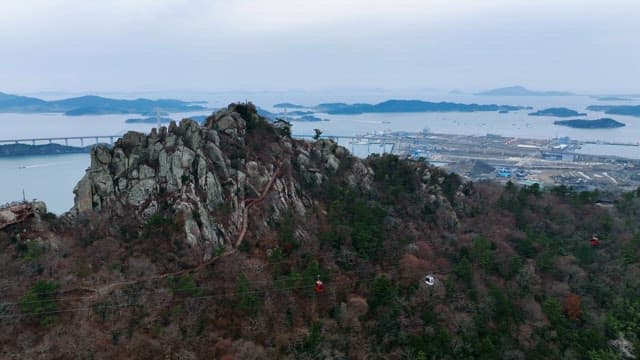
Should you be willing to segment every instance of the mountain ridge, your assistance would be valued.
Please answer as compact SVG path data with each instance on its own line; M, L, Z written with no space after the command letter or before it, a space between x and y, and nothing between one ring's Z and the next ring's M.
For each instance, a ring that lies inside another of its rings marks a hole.
M602 111L606 114L623 115L640 116L640 105L591 105L586 108L592 111Z
M476 93L475 95L490 96L575 96L576 94L570 92L560 91L538 91L530 90L522 86L517 85L515 86L505 87L488 90Z
M514 111L523 109L527 109L530 107L491 104L487 105L470 104L466 104L447 102L433 102L418 100L395 100L391 99L377 104L359 103L350 104L342 103L327 103L316 105L313 109L319 112L331 114L352 115L366 113L394 113L417 112L465 112L488 111Z
M131 100L119 99L115 99L92 95L88 95L64 99L47 101L38 98L6 94L0 92L0 112L60 112L71 116L90 115L113 114L150 113L158 108L166 112L176 112L206 110L205 106L193 105L194 102L187 102L179 100L169 99L164 99L152 100L141 98Z

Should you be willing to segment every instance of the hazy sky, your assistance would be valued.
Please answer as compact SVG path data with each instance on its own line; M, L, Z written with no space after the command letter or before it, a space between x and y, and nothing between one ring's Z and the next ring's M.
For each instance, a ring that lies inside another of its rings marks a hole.
M370 88L431 88L472 90L519 84L532 88L594 92L640 92L640 0L243 0L116 0L90 1L68 0L1 0L0 5L0 91L19 93L42 91L114 91L195 90L199 91L321 89L345 87Z

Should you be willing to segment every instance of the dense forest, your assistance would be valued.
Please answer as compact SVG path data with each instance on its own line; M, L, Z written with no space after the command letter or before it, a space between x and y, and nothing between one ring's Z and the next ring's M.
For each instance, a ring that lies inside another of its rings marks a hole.
M46 214L0 231L1 284L3 291L0 306L2 358L98 358L253 359L275 358L308 359L601 359L635 358L640 345L640 192L624 193L611 202L608 193L574 191L565 187L545 189L482 182L473 183L419 161L401 159L392 155L374 155L362 161L345 154L335 172L318 169L328 177L319 183L282 158L280 171L294 182L306 211L276 210L266 201L251 207L246 235L235 250L220 246L212 258L200 262L193 247L185 241L185 219L171 202L158 197L158 212L143 219L105 211L79 216ZM288 131L255 120L240 107L237 111L247 120L246 145L221 147L227 153L264 162L272 161L265 139L288 137ZM371 182L365 187L351 179L358 162L370 170ZM220 219L230 215L229 204L215 208ZM303 141L292 140L294 146L306 146Z

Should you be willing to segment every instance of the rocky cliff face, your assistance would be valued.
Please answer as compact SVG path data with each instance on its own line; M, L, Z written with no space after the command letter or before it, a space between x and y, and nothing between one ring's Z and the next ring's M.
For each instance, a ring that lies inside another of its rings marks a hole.
M144 221L169 207L184 226L186 241L190 246L202 249L203 260L209 259L217 248L239 245L246 230L249 207L262 203L270 217L277 217L285 211L293 211L302 216L311 203L301 189L299 180L311 186L320 184L340 169L345 158L350 157L345 149L328 140L320 140L310 143L293 140L286 135L286 124L271 126L257 114L255 107L250 104L233 104L208 118L204 127L189 119L152 131L147 135L135 132L126 133L113 147L98 146L91 153L91 165L74 190L75 204L72 213L80 216L97 212L109 213L119 216L135 216ZM348 180L353 186L369 187L371 183L372 170L359 161L349 161ZM252 137L249 145L246 137Z

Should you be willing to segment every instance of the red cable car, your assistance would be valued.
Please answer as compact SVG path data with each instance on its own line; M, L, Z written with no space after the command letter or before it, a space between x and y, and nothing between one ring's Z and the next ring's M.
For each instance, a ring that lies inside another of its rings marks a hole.
M318 294L323 292L324 290L324 286L322 281L320 280L319 276L319 274L315 283L315 292L318 293Z
M590 241L592 247L596 247L600 245L600 242L597 236L595 235L593 235Z

